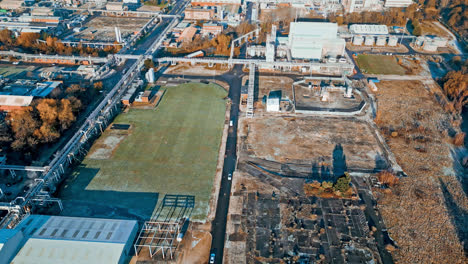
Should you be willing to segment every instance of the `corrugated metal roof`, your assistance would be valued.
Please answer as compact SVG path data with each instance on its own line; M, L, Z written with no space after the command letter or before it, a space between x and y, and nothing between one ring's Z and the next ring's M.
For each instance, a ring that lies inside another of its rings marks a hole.
M0 105L7 106L19 106L17 107L29 106L31 103L33 99L33 96L23 96L5 95L0 95Z
M71 264L80 263L93 264L118 263L125 245L126 244L77 241L56 240L31 238L26 243L11 263L14 264L48 264L52 263Z
M350 29L351 33L358 34L371 34L375 35L380 34L385 35L389 34L388 29L386 25L382 25L364 24L354 24L350 26Z

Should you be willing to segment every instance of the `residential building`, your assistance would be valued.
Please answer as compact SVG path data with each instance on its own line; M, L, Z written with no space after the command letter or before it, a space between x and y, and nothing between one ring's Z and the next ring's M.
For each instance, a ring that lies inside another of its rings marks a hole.
M334 57L344 54L345 44L345 40L338 37L337 33L338 27L337 23L317 22L291 22L290 27L290 32L288 38L288 45L291 51L292 58L303 59L319 60L326 56Z

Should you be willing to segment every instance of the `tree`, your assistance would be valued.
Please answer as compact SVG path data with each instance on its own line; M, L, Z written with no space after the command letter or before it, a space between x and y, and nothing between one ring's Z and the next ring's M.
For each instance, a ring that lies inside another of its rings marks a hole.
M71 125L76 119L75 114L74 116L72 104L69 99L63 99L61 100L60 101L60 106L58 110L58 120L62 131L63 130L68 129Z
M468 103L468 89L467 85L468 81L468 74L464 74L460 71L450 71L443 79L443 89L448 99L452 102L457 113L460 113L465 105Z
M0 42L7 46L10 46L13 42L12 33L11 31L7 29L4 29L0 31Z
M154 63L152 59L147 59L144 61L144 65L145 69L153 68L154 67Z
M41 34L35 33L21 33L21 34L17 39L16 44L25 48L30 48L37 44L37 40L39 39L40 35Z
M346 171L343 176L339 177L333 186L334 191L338 191L342 193L344 193L350 189L350 185L351 179L348 173Z
M58 108L57 101L53 99L43 99L37 104L36 108L43 123L45 123L49 125L54 126L57 124L58 116Z
M100 82L93 83L95 84L93 85L95 90L100 91L103 89L103 84L100 80Z
M377 177L380 183L384 185L384 186L393 187L393 186L398 184L399 182L399 178L395 175L392 173L388 171L383 171L378 173Z
M7 116L7 120L13 133L13 137L14 139L11 145L12 149L16 151L19 151L29 147L30 148L34 148L38 143L38 142L34 135L35 130L39 128L40 124L38 120L33 116L34 114L32 107L27 107L9 112Z

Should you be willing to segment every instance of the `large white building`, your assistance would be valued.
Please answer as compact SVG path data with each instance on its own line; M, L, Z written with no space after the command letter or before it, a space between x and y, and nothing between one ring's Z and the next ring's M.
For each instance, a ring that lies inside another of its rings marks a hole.
M385 0L385 7L406 7L412 4L414 2L411 0Z
M90 218L71 217L36 215L31 215L26 218L14 229L0 229L0 256L2 256L0 263L24 264L29 263L41 264L58 263L79 264L83 263L90 264L113 263L118 264L126 262L138 230L137 220L121 220Z
M291 58L302 59L319 60L326 56L335 57L339 55L342 56L345 51L345 40L338 37L337 34L338 26L336 23L316 22L291 22L288 40L288 45L291 51Z

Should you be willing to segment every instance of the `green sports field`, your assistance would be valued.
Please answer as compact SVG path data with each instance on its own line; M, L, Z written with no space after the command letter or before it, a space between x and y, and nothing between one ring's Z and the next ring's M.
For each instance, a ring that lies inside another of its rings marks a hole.
M363 55L361 54L355 59L358 66L363 73L374 74L382 74L401 75L405 75L405 69L398 64L394 56L374 55Z
M226 91L218 85L191 83L173 87L163 87L166 91L159 105L154 109L131 109L126 113L121 113L113 123L132 125L128 131L122 131L107 129L101 137L94 144L83 163L69 178L60 191L65 206L64 215L76 215L142 219L147 220L152 213L157 203L167 194L194 195L196 203L192 218L201 220L205 218L208 211L210 195L213 185L224 123Z

